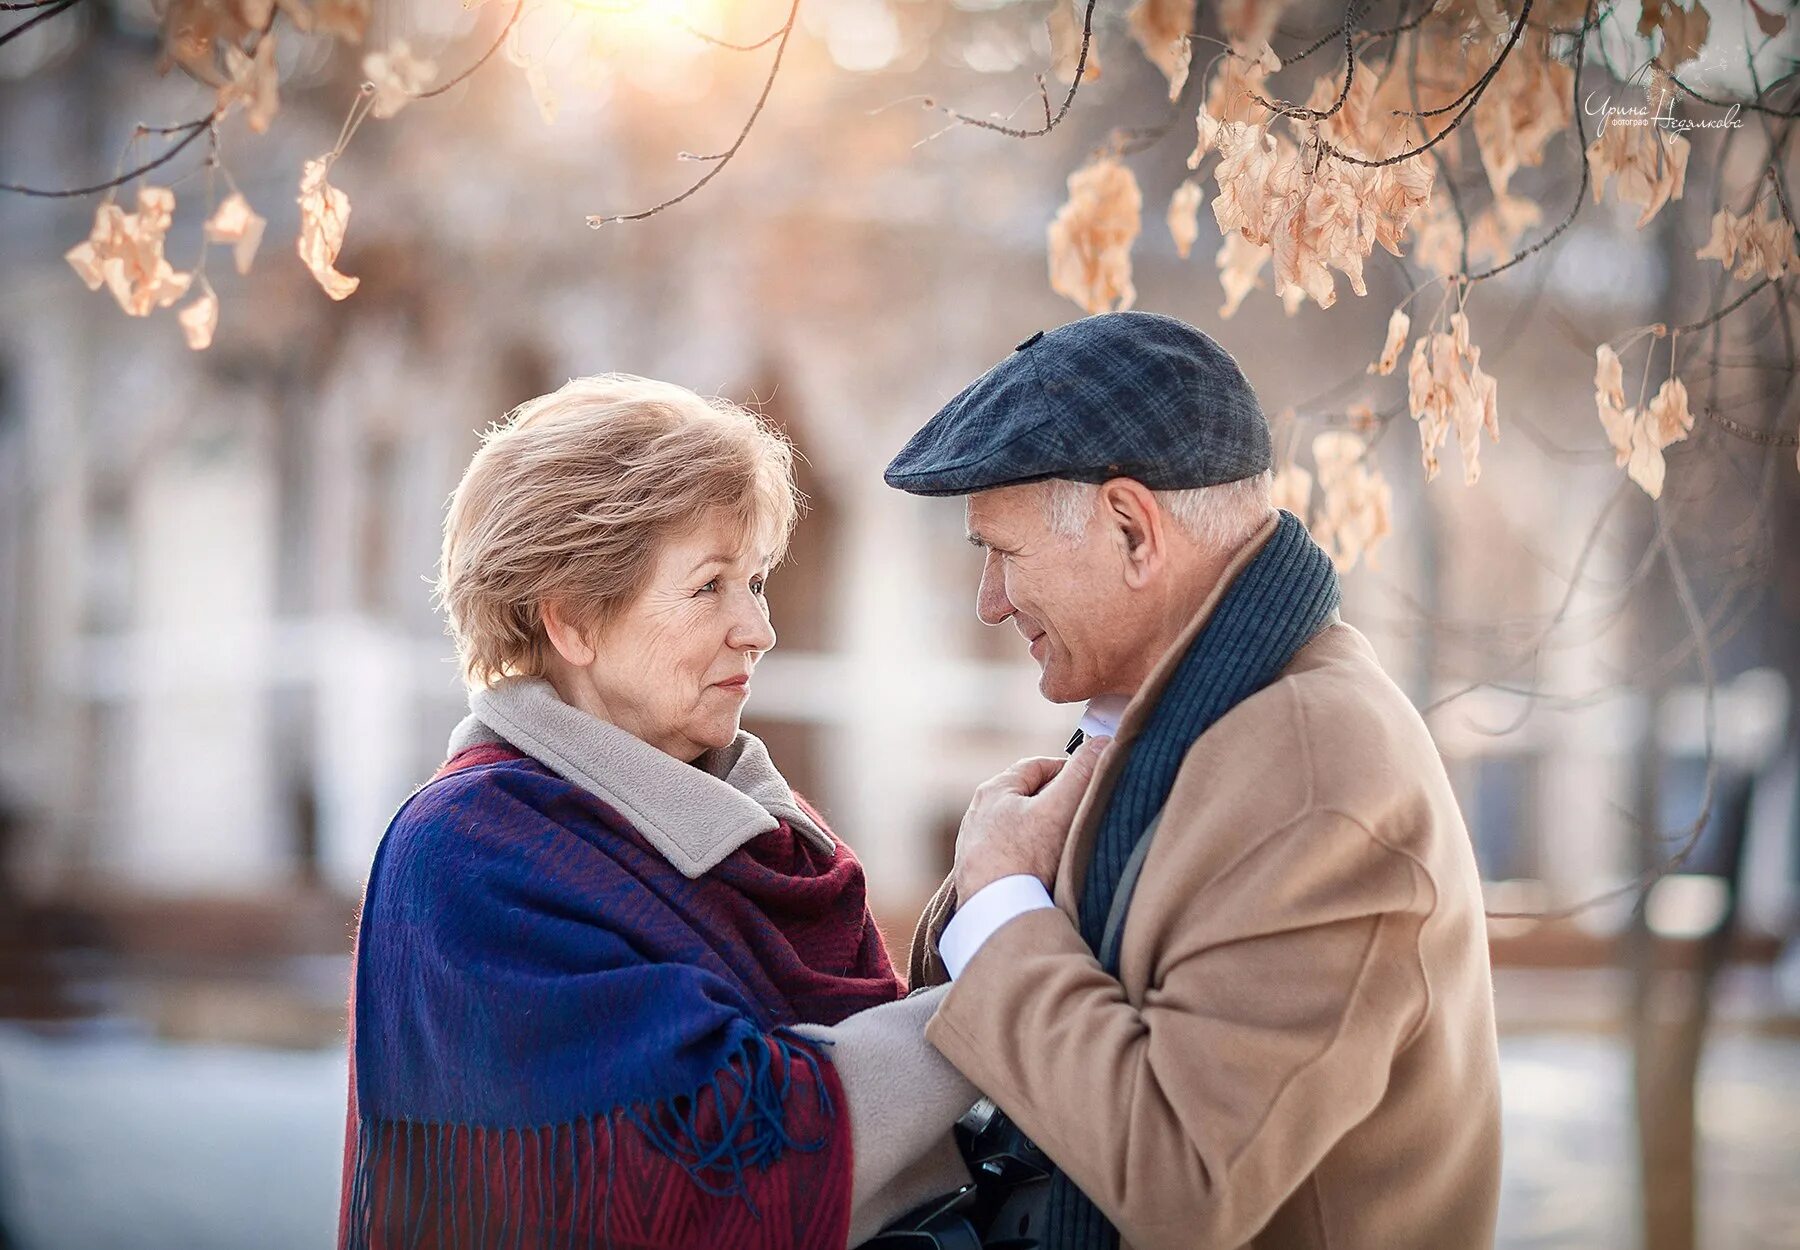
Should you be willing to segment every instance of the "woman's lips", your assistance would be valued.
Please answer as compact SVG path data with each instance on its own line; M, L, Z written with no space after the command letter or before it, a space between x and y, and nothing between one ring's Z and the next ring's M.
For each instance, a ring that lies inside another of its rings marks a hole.
M724 689L736 691L747 691L749 679L748 675L742 675L713 684Z

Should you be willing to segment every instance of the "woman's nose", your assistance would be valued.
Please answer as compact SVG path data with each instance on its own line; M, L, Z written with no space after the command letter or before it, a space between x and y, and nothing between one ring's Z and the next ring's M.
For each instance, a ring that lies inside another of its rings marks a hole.
M763 602L754 596L746 595L748 602L740 607L728 638L729 645L741 650L767 651L775 645L777 637Z

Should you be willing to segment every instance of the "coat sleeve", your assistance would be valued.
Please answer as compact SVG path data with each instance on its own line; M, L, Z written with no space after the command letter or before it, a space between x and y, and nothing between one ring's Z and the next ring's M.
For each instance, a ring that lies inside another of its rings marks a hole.
M1380 1103L1393 1059L1421 1023L1428 1001L1419 956L1419 926L1434 894L1422 868L1346 817L1317 812L1269 836L1190 900L1144 919L1159 933L1142 1002L1129 1001L1121 984L1100 967L1064 911L1044 909L1015 918L990 937L952 987L928 1029L928 1038L1047 1151L1138 1250L1243 1245L1252 1239L1340 1138ZM1165 824L1159 838L1183 835Z
M956 898L952 879L947 877L924 909L915 928L909 954L908 986L915 990L947 984L951 979L938 950L938 941L956 909Z
M834 1026L800 1025L794 1030L802 1036L825 1043L849 1108L854 1146L849 1245L856 1246L912 1207L968 1184L970 1177L952 1138L951 1127L980 1095L925 1039L923 1028L946 991L941 986L856 1013Z

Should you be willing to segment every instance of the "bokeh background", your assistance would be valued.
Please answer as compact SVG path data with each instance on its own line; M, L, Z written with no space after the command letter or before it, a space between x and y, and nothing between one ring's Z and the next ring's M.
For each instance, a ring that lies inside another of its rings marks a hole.
M1049 57L1042 7L1008 0L806 0L782 75L739 160L694 199L642 223L586 230L586 214L634 211L680 190L739 131L768 59L706 46L673 19L748 41L780 25L784 4L629 0L569 37L549 5L527 20L559 101L554 125L504 56L444 97L360 127L332 175L355 205L341 267L363 286L333 305L293 257L299 166L333 145L361 74L325 40L285 40L280 122L262 137L228 123L223 166L271 225L253 275L218 277L222 326L210 351L190 353L168 314L134 321L77 281L60 256L87 233L93 201L0 198L0 1247L45 1250L330 1246L335 1232L344 1100L343 1016L350 935L367 864L391 812L440 762L463 699L429 592L444 503L484 426L575 374L624 369L759 403L801 448L809 512L770 591L780 644L761 669L747 722L866 862L878 913L898 955L942 872L970 789L1021 755L1059 748L1080 710L1043 704L1016 632L979 625L959 503L888 492L882 464L936 407L1030 332L1080 315L1047 285L1044 233L1072 169L1113 129L1164 117L1164 80L1125 42L1121 7L1099 7L1102 72L1057 131L1029 142L952 127L919 97L1031 119L1041 108L1031 73ZM1390 413L1377 455L1395 494L1394 536L1348 576L1346 612L1427 715L1451 771L1497 911L1560 909L1627 884L1707 818L1683 871L1550 922L1492 922L1507 1123L1503 1247L1800 1246L1800 957L1793 944L1800 816L1792 694L1800 674L1800 481L1792 446L1759 447L1707 421L1670 454L1670 487L1655 511L1615 466L1592 405L1593 347L1632 326L1705 308L1694 253L1720 190L1758 177L1756 152L1690 171L1686 198L1641 232L1610 202L1591 207L1553 248L1474 295L1468 313L1500 390L1501 433L1478 484L1423 479L1400 378L1367 377L1390 311L1421 275L1377 251L1366 297L1288 316L1265 290L1223 322L1210 212L1193 260L1181 261L1160 219L1191 138L1186 120L1133 160L1147 203L1135 259L1139 306L1192 320L1237 354L1289 450L1364 402ZM206 94L179 73L158 76L156 17L142 0L90 0L0 50L0 165L7 179L62 186L106 176L138 123L163 124L205 112ZM1794 378L1749 366L1786 328L1760 310L1733 322L1713 363L1746 420L1792 431ZM404 37L448 68L473 59L505 14L439 0L378 5L368 46ZM184 201L168 250L179 267L198 250L199 148L160 171ZM1514 181L1558 206L1574 195L1572 154ZM1328 30L1338 11L1302 2L1284 19L1277 46ZM1685 585L1653 546L1674 543Z

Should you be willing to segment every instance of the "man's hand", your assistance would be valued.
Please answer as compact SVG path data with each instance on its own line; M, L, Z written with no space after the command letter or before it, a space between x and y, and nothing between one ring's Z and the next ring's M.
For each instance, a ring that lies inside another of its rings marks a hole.
M989 882L1017 873L1035 876L1049 888L1053 881L1074 815L1108 739L1089 739L1072 756L1026 758L978 787L962 821L958 835L953 876L957 899L966 901Z

